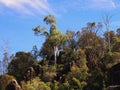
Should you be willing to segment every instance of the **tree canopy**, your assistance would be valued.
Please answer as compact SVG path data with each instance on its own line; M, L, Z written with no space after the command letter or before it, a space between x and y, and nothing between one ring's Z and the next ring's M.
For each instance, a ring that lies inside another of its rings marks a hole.
M120 67L118 67L118 72L114 74L114 67L115 65L119 65L120 61L120 28L118 28L115 33L115 30L108 30L108 27L106 26L107 30L101 36L99 33L103 28L104 27L102 22L88 22L82 29L78 31L68 30L64 34L58 29L55 16L51 14L44 17L43 22L50 26L47 29L46 26L39 25L36 27L31 30L33 30L35 35L41 37L41 35L45 35L45 40L40 49L39 51L38 47L40 46L33 46L33 48L30 52L20 51L16 52L16 54L11 57L9 62L6 64L5 62L7 57L6 54L3 60L0 64L5 66L6 72L6 73L0 76L0 86L1 90L5 90L5 87L10 84L11 79L16 79L23 90L38 90L36 89L45 90L106 90L107 86L114 85L114 80L110 79L115 75L119 78L120 72L119 73ZM106 25L110 24L106 22ZM38 58L36 57L40 57L40 61Z

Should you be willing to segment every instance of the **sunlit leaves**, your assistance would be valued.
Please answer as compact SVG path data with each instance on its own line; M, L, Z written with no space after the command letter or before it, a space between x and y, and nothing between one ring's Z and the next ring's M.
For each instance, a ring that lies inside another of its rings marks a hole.
M41 25L37 26L38 27L31 29L33 30L35 35L43 35L48 36L48 33L46 31L46 27L40 26Z
M51 24L56 23L56 19L54 15L48 14L50 15L45 16L45 17L43 21L47 23L45 24Z
M63 44L63 42L64 44L67 39L67 35L62 34L59 30L53 30L48 38L47 38L52 46L59 46Z
M27 83L26 82L23 88L23 90L51 90L49 86L47 86L44 82L39 79L39 77L34 78L31 82L29 80Z
M120 63L120 53L118 52L109 52L105 55L103 63L104 62L106 66L107 69L108 67L108 69L117 64Z

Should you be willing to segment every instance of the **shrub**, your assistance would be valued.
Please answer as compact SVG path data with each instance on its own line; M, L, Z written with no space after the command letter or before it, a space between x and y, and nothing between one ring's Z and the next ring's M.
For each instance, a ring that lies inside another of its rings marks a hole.
M29 81L24 85L23 90L51 90L49 86L48 86L37 77L33 79L34 80Z

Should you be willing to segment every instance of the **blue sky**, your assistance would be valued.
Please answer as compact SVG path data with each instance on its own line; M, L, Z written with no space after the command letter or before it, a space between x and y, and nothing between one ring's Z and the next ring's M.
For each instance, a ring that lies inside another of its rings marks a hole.
M115 30L120 27L120 0L0 0L0 57L2 57L2 54L6 46L8 46L9 53L11 54L13 53L14 54L19 51L25 51L27 52L31 50L33 45L37 45L39 49L44 41L44 37L43 36L39 37L35 36L33 30L32 32L32 28L38 26L36 25L41 25L45 26L47 25L43 22L43 18L47 15L49 14L53 14L56 16L57 24L57 28L63 32L64 33L69 29L74 31L81 30L82 27L86 26L86 23L89 22L103 22L103 21L102 17L106 14L112 15L110 29Z

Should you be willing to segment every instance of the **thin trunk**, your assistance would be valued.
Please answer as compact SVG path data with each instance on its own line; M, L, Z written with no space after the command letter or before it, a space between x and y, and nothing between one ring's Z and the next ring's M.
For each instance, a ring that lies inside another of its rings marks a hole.
M108 39L108 50L111 51L111 44L109 31L110 21L112 16L107 15L106 14L104 18L104 22L106 29L106 30L108 33L107 37Z
M54 46L54 65L56 65L57 59L57 58L58 46Z

